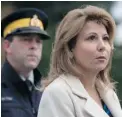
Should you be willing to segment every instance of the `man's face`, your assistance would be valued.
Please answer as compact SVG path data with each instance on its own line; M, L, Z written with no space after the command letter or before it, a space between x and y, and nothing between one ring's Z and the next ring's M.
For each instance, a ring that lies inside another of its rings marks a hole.
M42 42L43 42L38 35L31 34L29 35L19 36L15 36L13 37L13 41L8 43L10 44L9 45L7 49L6 50L7 55L10 59L12 63L13 62L15 66L16 67L20 69L23 69L21 68L31 70L37 67L41 59L42 51Z

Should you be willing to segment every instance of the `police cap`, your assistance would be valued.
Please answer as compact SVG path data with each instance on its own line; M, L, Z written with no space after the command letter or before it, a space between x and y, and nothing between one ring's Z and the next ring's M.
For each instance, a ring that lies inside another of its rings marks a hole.
M1 27L1 36L5 38L6 39L10 39L7 37L11 36L16 35L31 34L29 33L36 34L40 35L42 40L47 39L51 38L50 37L46 31L45 31L48 25L48 16L42 11L38 9L34 8L23 8L25 9L21 9L9 15L3 19L2 18Z

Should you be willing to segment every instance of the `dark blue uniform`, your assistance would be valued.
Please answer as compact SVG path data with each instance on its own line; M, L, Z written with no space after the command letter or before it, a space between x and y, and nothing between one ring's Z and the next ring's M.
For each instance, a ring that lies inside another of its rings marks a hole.
M1 92L2 90L1 97L1 117L36 117L37 115L38 108L41 97L41 92L35 88L34 87L32 91L29 91L29 90L26 83L22 80L21 79L19 76L9 63L8 64L7 60L3 66L1 74L2 81L1 82ZM34 71L34 82L35 86L40 85L40 80L41 76L38 70L36 68Z
M20 77L8 62L6 61L4 65L3 66L1 74L2 79L1 84L1 109L1 116L4 117L36 117L38 112L38 108L41 97L41 92L34 87L33 86L32 91L30 91L26 83ZM1 36L10 43L13 36L21 36L31 34L35 34L39 35L41 40L51 39L50 38L50 37L46 31L46 29L48 25L48 18L46 14L42 11L38 9L34 8L24 8L26 9L21 9L7 16L3 19L2 18L1 27ZM34 69L34 84L35 86L39 86L41 81L40 80L41 76L38 70L36 69Z

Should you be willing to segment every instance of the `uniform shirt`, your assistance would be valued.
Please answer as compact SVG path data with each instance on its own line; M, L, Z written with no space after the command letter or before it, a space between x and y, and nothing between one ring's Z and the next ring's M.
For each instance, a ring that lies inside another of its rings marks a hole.
M28 76L28 78L26 78L22 75L20 73L20 78L25 82L26 82L27 85L29 90L32 91L32 89L34 85L34 76L33 71L31 71Z

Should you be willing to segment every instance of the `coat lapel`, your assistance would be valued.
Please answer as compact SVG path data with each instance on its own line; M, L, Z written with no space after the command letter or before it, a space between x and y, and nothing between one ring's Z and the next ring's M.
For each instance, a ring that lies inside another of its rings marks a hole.
M119 100L116 94L113 90L109 89L106 89L106 91L104 90L100 90L98 86L98 88L100 96L103 100L109 109L113 116L114 117L122 117L122 110L120 105Z
M69 75L63 75L61 76L70 87L73 93L74 94L78 96L80 98L84 99L86 102L84 108L85 111L90 115L94 117L109 117L105 111L91 98L85 89L83 85L77 77L73 76L68 74ZM111 112L114 117L122 117L122 111L119 103L118 102L117 97L114 92L113 90L109 90L106 94L105 91L98 88L98 92L99 92L101 97L108 107L109 108Z
M90 115L94 117L109 117L105 112L93 99L89 97L86 102L85 105L84 109L85 109L86 112Z
M83 85L77 77L67 74L65 75L61 75L61 78L65 80L66 84L69 85L69 86L74 94L78 96L79 97L81 97L87 99L89 95L88 94L85 89Z

